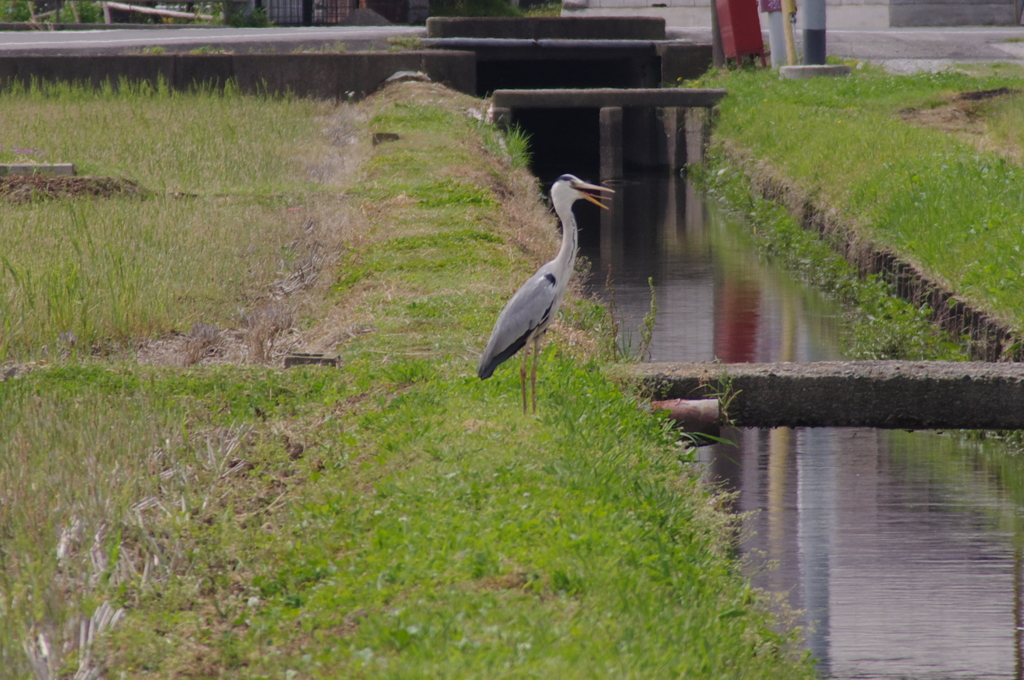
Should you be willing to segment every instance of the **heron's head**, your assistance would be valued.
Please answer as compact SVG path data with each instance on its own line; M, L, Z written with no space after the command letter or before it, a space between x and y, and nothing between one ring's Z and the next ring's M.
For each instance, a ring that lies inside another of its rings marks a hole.
M559 203L566 201L570 204L580 199L587 200L607 210L607 206L600 202L601 196L593 192L600 192L615 193L612 189L597 185L587 183L572 174L563 174L553 185L551 191L552 202Z

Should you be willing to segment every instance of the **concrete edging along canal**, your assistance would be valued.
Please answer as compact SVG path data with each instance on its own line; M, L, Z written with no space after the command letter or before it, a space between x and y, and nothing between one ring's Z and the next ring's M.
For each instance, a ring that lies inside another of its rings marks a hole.
M1024 356L1021 339L1009 326L985 311L973 307L924 273L918 267L866 238L851 224L833 211L822 208L785 180L764 159L755 159L735 145L727 142L720 145L729 163L741 168L755 191L766 199L784 206L799 222L804 229L815 232L857 269L861 276L876 274L894 286L898 296L918 306L927 305L936 326L956 337L966 336L970 338L971 357L983 361L1020 361Z
M695 363L644 364L614 367L610 372L613 377L638 383L644 391L662 399L703 399L717 396L723 403L723 417L738 426L761 427L868 427L894 429L1024 429L1024 367L1021 363L905 361L832 361L807 363L733 364Z

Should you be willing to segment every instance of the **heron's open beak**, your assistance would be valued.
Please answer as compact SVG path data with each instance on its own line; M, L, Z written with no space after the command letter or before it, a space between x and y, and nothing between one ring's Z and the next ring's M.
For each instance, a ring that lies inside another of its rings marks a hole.
M574 188L582 193L585 199L595 204L604 209L608 209L608 206L600 202L600 198L605 198L602 196L598 196L588 193L592 191L615 193L613 189L597 185L582 182L574 186Z

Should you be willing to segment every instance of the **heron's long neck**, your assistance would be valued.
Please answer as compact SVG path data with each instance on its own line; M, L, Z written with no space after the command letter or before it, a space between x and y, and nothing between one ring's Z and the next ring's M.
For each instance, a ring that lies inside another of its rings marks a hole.
M558 266L558 270L567 269L571 275L578 247L578 238L576 221L572 209L573 202L567 203L556 203L555 208L562 225L562 243L559 251L554 261Z

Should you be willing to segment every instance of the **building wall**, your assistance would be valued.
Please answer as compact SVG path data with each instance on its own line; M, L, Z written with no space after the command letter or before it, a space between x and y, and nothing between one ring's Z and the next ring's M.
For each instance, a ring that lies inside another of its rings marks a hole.
M1022 0L827 0L826 20L828 29L881 29L891 27L938 26L1015 25L1019 23ZM710 27L710 0L563 0L562 16L613 16L622 15L663 17L669 26L688 27ZM761 26L766 29L767 21L762 17ZM800 13L798 12L798 29L800 26ZM798 9L803 0L797 0Z

